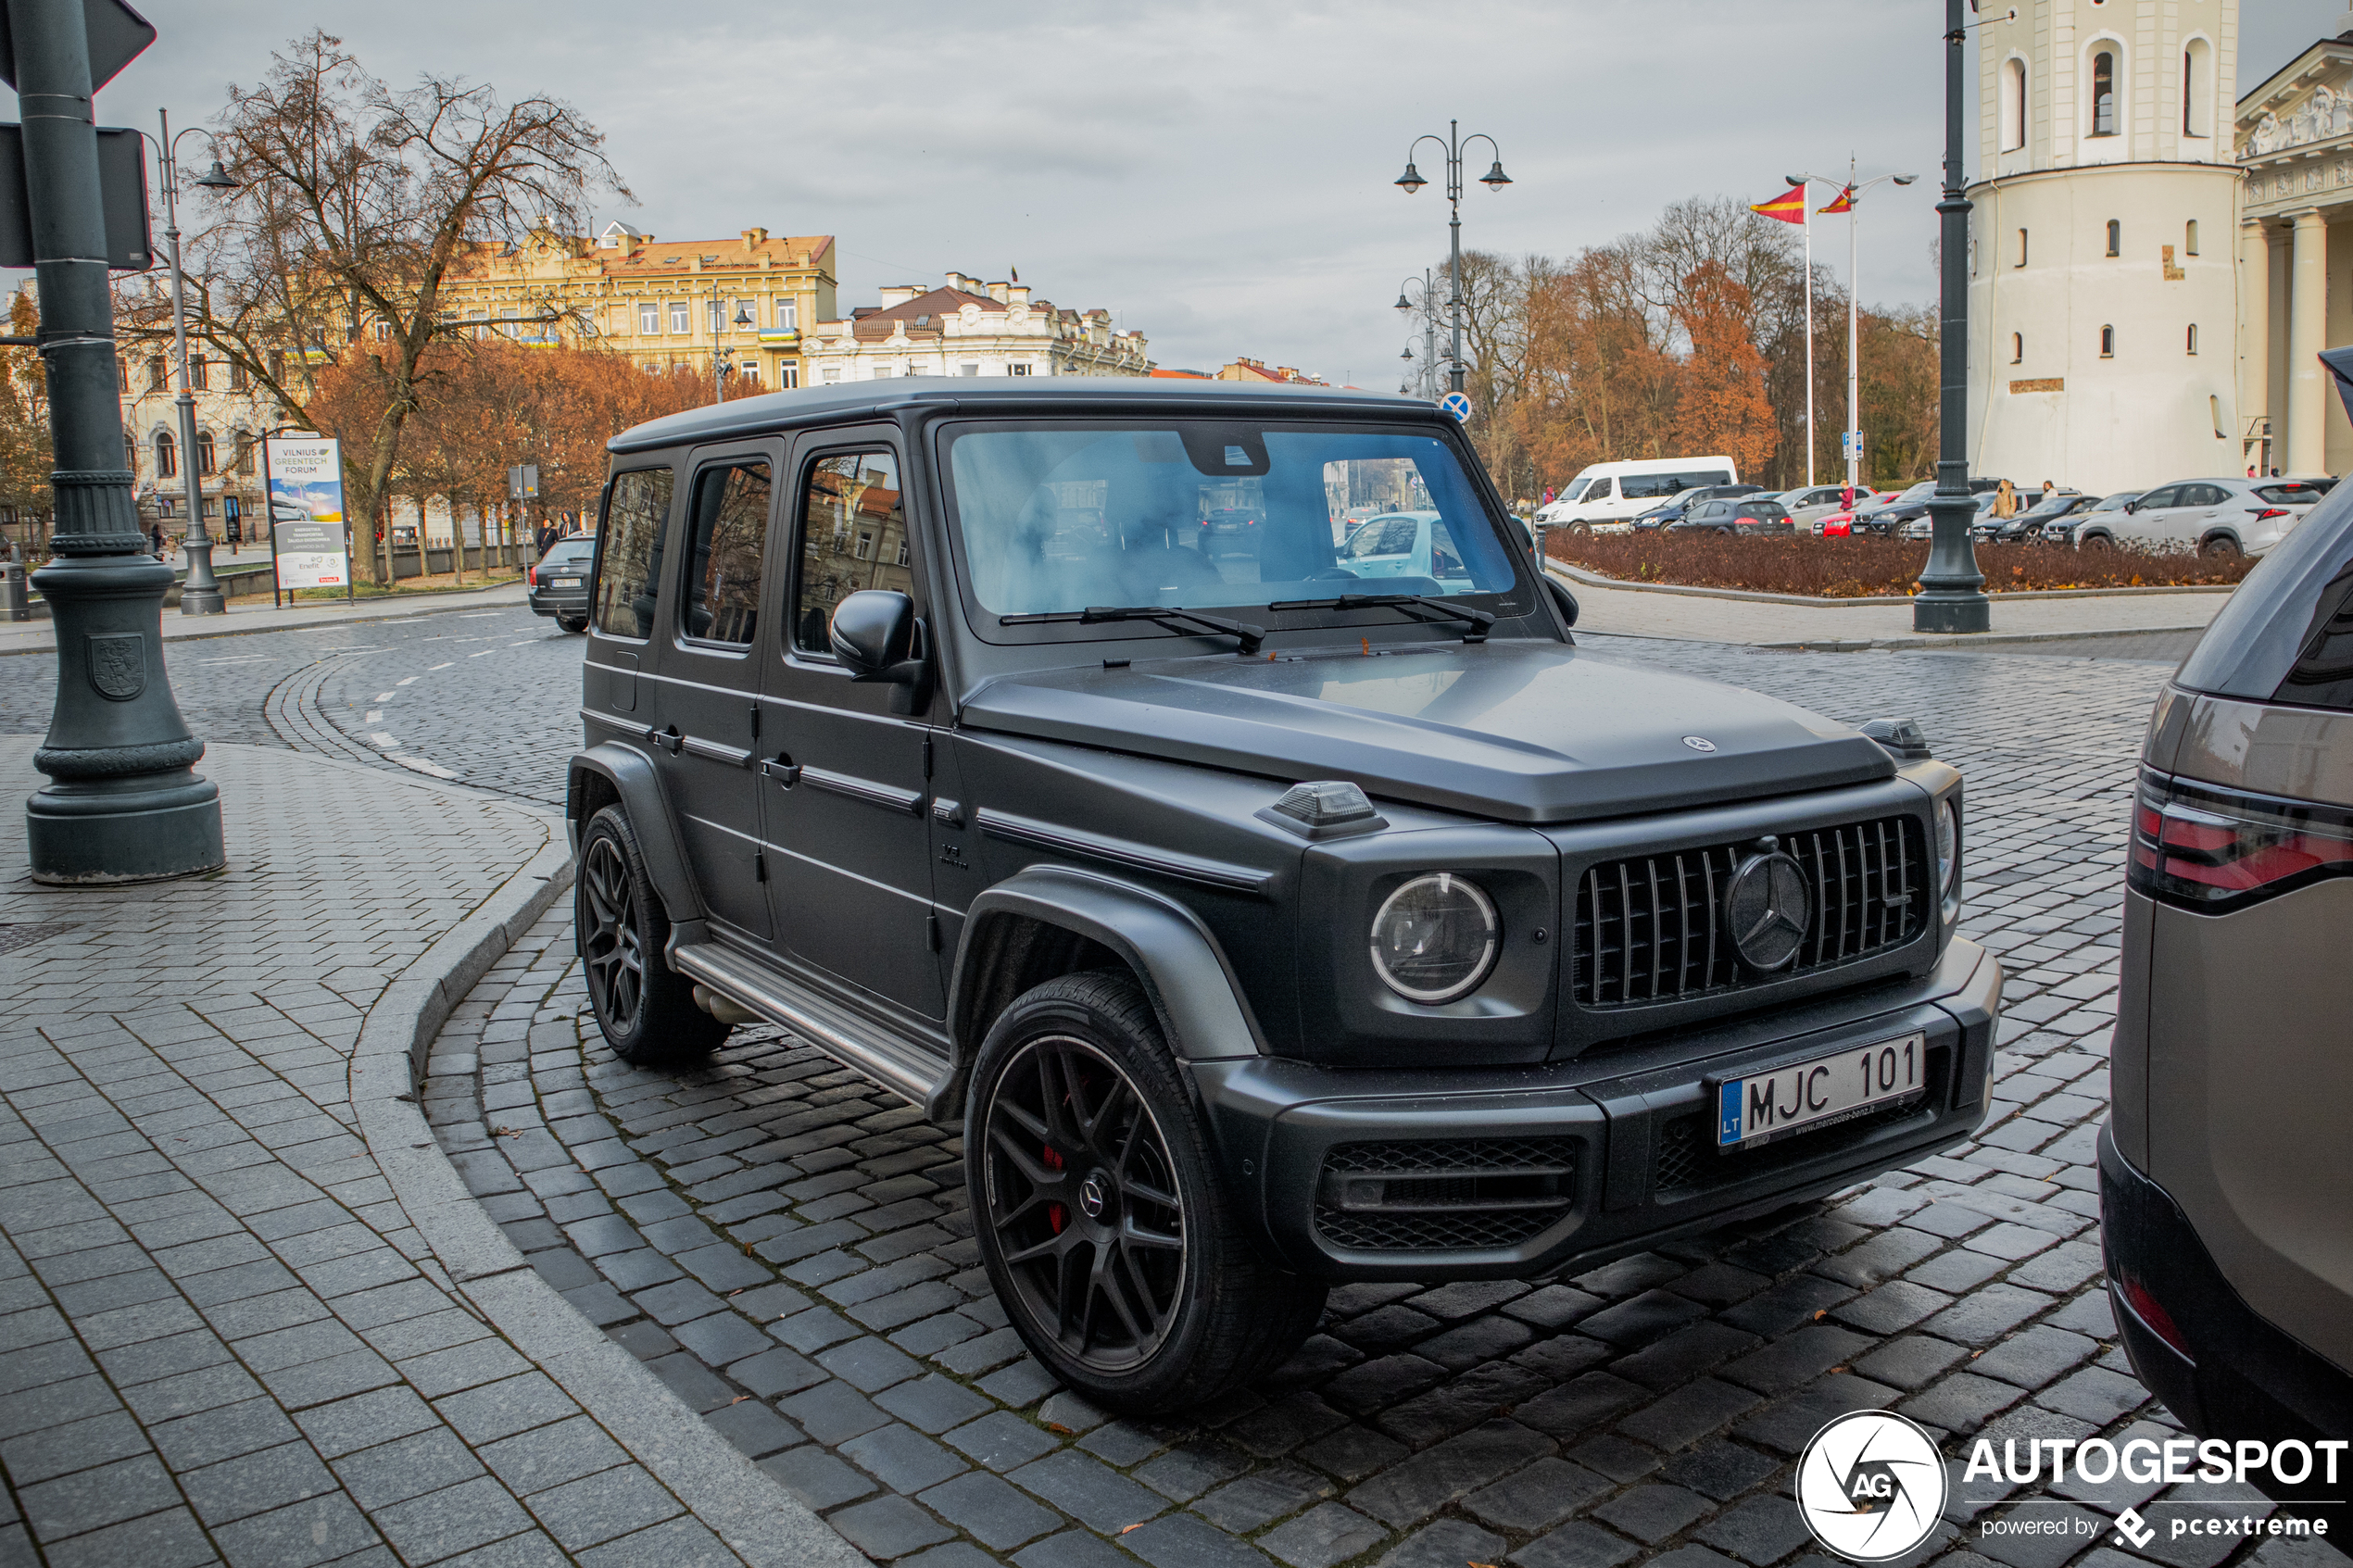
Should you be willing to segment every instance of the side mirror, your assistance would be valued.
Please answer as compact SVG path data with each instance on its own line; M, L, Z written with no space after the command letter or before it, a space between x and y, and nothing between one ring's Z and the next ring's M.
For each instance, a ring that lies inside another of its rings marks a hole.
M2127 502L2122 508L2123 512L2130 514L2135 512L2138 508L2138 502Z
M896 591L869 589L851 593L836 608L830 622L828 643L834 657L851 671L855 681L910 684L916 672L905 667L921 662L913 658L917 621L913 604L909 596Z

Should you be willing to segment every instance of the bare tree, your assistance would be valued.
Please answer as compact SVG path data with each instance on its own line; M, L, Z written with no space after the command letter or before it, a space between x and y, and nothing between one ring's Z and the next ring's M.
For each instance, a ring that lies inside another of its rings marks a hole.
M368 74L336 38L317 31L279 54L258 87L232 87L217 148L240 184L192 240L189 271L197 280L194 332L298 419L309 415L327 366L355 370L375 383L373 397L341 396L349 513L363 530L383 516L397 468L402 430L418 407L420 369L431 347L464 331L441 303L444 282L479 257L513 245L538 226L572 233L584 226L591 194L605 191L633 200L604 155L602 133L568 103L541 94L505 105L489 86L431 74L401 91ZM371 574L382 584L385 565L371 558Z

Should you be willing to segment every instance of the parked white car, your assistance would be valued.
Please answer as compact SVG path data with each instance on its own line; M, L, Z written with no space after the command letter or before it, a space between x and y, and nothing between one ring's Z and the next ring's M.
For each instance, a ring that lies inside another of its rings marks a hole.
M1814 533L1814 524L1823 518L1846 509L1844 486L1839 485L1801 486L1782 493L1779 497L1801 533ZM1856 506L1869 505L1876 495L1869 486L1858 486L1854 493Z
M1692 488L1738 483L1735 466L1727 456L1616 461L1590 465L1565 486L1556 501L1540 510L1538 520L1549 525L1606 533L1627 533L1635 516Z
M1434 580L1444 592L1467 592L1471 577L1445 521L1436 510L1378 514L1358 525L1339 552L1340 564L1360 579L1414 578Z
M2082 516L2076 541L2080 548L2104 549L2120 546L2158 551L2193 550L2206 557L2260 556L2278 544L2327 492L2327 483L2233 476L2185 481L2156 487L2116 511L2098 508Z

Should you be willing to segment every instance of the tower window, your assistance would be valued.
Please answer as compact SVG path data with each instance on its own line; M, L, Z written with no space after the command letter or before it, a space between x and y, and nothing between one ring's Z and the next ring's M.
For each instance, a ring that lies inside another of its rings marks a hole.
M2001 85L2002 99L2001 109L2001 151L2013 151L2023 147L2026 142L2028 74L2026 61L2013 56L2005 65Z
M2189 256L2196 256L2199 254L2199 245L2198 221L2191 219L2185 224L2184 245L2184 255Z
M2021 333L2014 332L2012 336L2013 352L2011 363L2016 364L2022 363L2023 352Z
M2099 353L2101 358L2113 358L2115 348L2115 331L2112 325L2105 324L2100 328L2099 342Z
M2017 232L2017 257L2015 265L2020 269L2028 265L2029 245L2027 230L2021 227Z
M2182 133L2185 136L2204 138L2212 136L2211 106L2213 88L2210 62L2212 46L2204 39L2193 39L2187 44L2183 56Z
M2193 323L2186 328L2186 353L2194 357L2198 351L2197 340L2198 332L2196 324Z
M2103 48L2094 55L2092 62L2093 95L2093 124L2091 134L2096 137L2117 135L2116 55L2110 50Z
M2116 220L2108 220L2106 225L2106 256L2112 257L2119 257L2120 253L2120 221Z

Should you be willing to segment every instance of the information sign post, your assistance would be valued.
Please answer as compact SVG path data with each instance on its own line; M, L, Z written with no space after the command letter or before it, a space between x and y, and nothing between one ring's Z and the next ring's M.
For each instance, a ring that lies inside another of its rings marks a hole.
M339 442L332 437L306 436L298 439L267 438L263 445L272 552L278 584L290 597L295 589L342 586L353 596L349 533L346 513Z

